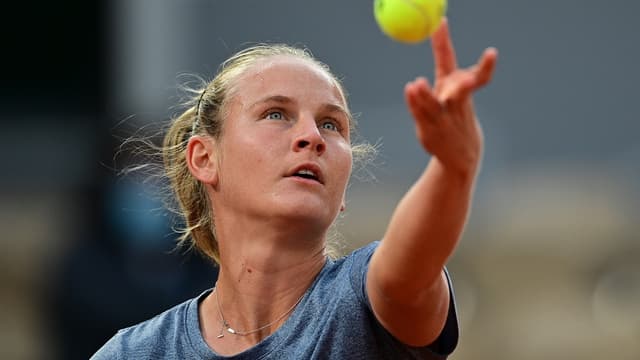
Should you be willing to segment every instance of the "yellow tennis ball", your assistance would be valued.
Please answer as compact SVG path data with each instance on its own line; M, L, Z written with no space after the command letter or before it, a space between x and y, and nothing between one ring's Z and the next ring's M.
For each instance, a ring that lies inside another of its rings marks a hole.
M375 18L382 32L391 38L400 42L413 44L421 42L427 39L438 27L442 18L446 12L447 4L447 0L374 0L374 12Z

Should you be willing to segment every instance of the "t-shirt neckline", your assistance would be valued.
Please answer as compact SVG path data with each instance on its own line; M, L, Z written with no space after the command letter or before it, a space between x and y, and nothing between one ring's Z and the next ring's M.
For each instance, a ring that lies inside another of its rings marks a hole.
M309 288L305 293L299 304L295 307L290 315L280 327L273 333L254 346L240 353L234 355L228 356L221 355L215 352L206 342L200 328L199 306L204 299L212 293L212 288L205 290L197 297L191 300L185 314L185 335L194 352L204 359L222 359L245 360L263 359L276 349L285 340L293 335L292 331L295 327L303 313L303 309L305 308L309 297L322 275L333 262L328 258L327 260Z

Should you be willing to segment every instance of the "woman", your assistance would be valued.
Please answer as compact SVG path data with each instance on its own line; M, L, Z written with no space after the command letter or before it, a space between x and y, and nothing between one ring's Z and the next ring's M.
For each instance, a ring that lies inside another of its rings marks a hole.
M219 264L219 276L214 288L145 322L120 331L94 355L94 359L132 358L139 359L225 358L242 359L337 359L412 358L443 359L455 349L458 331L451 286L444 268L460 237L468 214L474 185L481 160L483 141L470 98L473 91L489 82L498 56L494 49L487 49L474 67L458 69L446 19L432 38L436 69L434 87L421 77L405 86L406 102L415 120L417 139L432 156L429 166L397 206L383 239L337 260L328 259L325 249L327 231L344 206L345 190L358 147L352 147L350 137L353 124L342 87L326 67L302 50L280 45L258 46L242 51L224 63L219 74L197 97L194 105L174 121L165 139L165 165L188 227L182 237Z

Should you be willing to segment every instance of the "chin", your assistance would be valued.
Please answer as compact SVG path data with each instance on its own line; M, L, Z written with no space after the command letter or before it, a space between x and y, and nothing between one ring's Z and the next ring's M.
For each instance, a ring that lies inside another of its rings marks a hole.
M325 203L310 201L300 201L300 202L285 204L277 211L280 215L296 221L307 221L311 223L317 223L326 224L326 228L331 224L337 215L338 210L336 207L335 209Z

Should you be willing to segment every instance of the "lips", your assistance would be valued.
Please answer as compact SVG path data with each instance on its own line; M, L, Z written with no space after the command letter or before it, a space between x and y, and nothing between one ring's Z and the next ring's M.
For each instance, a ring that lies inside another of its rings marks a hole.
M306 163L296 167L287 174L287 177L298 177L302 178L316 181L324 185L324 180L323 175L320 169L316 164L312 163Z

